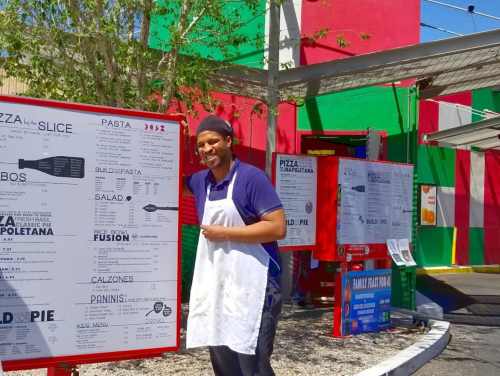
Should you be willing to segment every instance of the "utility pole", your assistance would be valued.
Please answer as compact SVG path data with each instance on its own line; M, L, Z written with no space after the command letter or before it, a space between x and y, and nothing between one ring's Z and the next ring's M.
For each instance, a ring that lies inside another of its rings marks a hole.
M269 35L268 58L268 73L267 114L267 126L266 149L266 174L271 178L272 170L272 154L276 151L277 131L278 87L279 61L279 49L280 27L280 11L279 0L271 0L269 14Z

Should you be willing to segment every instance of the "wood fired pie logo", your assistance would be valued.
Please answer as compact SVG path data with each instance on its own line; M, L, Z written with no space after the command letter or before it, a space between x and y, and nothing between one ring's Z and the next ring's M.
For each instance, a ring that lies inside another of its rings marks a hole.
M338 254L340 258L343 258L345 254L345 248L342 244L341 246L339 246L338 250Z

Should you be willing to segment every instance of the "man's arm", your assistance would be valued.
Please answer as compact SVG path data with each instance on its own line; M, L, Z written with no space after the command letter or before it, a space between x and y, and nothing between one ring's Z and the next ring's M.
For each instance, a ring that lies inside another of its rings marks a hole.
M201 225L202 234L209 240L213 242L219 242L228 240L237 242L258 244L262 243L266 243L279 240L286 237L286 223L284 211L283 209L279 209L262 217L260 222L251 225L239 227L225 227L218 225Z
M183 190L182 192L183 196L190 197L194 197L193 193L192 193L188 187L187 180L188 177L187 176L183 176Z
M186 115L182 113L171 113L170 115L183 117L183 120L181 120L181 124L183 128L183 146L185 141L186 137L190 137L190 133L187 121L186 120ZM190 190L189 190L187 182L187 176L183 176L183 188L182 192L183 196L190 197L194 197L194 196Z

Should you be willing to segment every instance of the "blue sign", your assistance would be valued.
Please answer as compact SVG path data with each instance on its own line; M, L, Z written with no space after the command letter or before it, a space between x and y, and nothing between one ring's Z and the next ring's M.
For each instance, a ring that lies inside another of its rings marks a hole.
M382 270L350 272L342 276L342 320L341 327L343 336L386 329L390 327L391 285L392 270L387 269Z

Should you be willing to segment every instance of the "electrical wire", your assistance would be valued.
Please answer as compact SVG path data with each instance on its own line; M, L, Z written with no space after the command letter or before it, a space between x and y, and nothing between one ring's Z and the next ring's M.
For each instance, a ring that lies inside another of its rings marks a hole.
M474 15L475 14L471 13L470 14L473 24L475 32L477 33L477 30L474 18Z
M441 101L437 101L433 99L426 99L426 101L432 102L437 104L447 106L445 107L450 107L462 110L463 111L472 113L474 115L480 116L484 118L488 118L486 112L480 110L474 109L472 107L460 104L456 104L448 102ZM495 112L491 111L488 110L489 113L494 113L495 115Z

